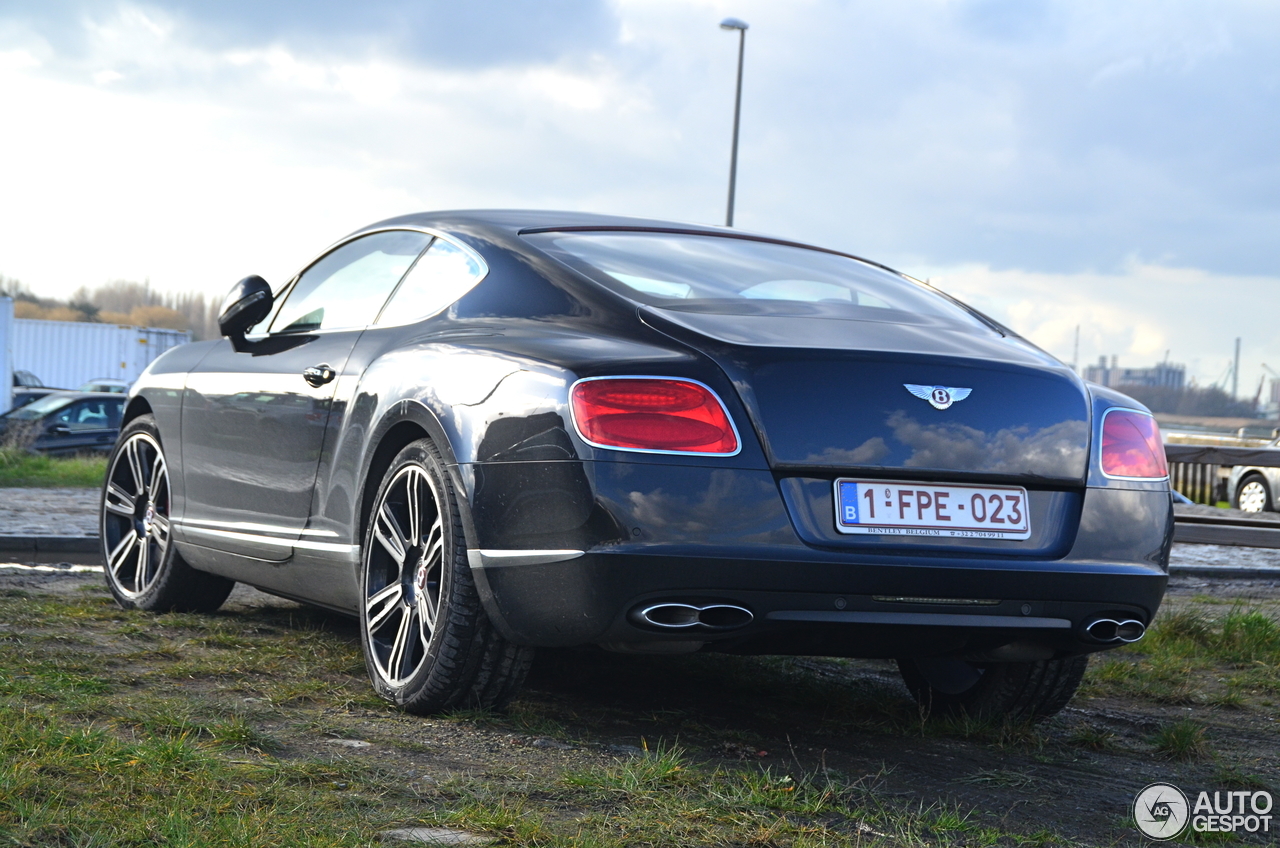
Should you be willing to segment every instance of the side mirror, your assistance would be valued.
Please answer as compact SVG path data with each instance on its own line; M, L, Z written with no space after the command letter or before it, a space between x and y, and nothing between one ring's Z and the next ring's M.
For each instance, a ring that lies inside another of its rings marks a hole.
M58 423L60 424L55 424L48 428L47 433L48 435L58 437L69 435L71 431L69 425Z
M241 280L233 287L223 302L218 321L220 334L230 337L234 341L242 340L247 331L267 317L270 311L273 301L271 289L265 280L253 274Z

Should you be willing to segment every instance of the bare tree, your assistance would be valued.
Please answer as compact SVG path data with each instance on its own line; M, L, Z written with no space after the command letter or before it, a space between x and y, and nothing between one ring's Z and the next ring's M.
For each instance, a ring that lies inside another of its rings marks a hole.
M0 276L0 296L9 296L15 299L15 317L51 320L90 321L191 331L196 340L217 337L217 302L197 292L167 293L152 289L148 280L142 282L115 280L91 289L82 285L66 302L38 297L20 281Z

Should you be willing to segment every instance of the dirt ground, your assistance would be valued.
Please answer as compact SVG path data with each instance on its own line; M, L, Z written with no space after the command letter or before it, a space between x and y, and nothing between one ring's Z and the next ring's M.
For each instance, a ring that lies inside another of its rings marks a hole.
M948 805L1002 830L1044 841L1091 845L1142 845L1129 814L1133 796L1147 784L1169 781L1188 793L1237 787L1241 774L1255 787L1280 788L1280 708L1174 704L1099 696L1085 689L1062 714L1034 730L950 727L910 719L913 708L892 662L741 658L715 655L679 658L625 656L592 650L543 651L511 715L425 719L361 707L330 711L322 730L303 730L285 714L260 728L284 743L280 753L366 758L403 775L406 784L430 783L458 773L509 777L514 774L544 775L634 755L661 744L678 744L694 758L711 763L756 764L790 774L831 771L874 788L879 796L913 805ZM1271 602L1280 599L1280 582L1175 578L1167 602L1175 606L1223 599ZM49 572L0 571L0 588L78 597L100 585L102 575L57 569ZM1150 739L1159 728L1186 717L1205 725L1211 754L1190 760L1165 759L1156 753ZM300 610L299 605L239 586L220 615ZM355 624L336 616L324 622L359 650Z

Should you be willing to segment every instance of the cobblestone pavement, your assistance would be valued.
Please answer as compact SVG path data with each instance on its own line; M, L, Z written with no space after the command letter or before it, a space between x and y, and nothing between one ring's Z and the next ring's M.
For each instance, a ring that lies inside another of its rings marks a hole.
M0 535L39 536L97 536L97 512L100 494L97 489L57 488L0 488ZM1170 562L1175 565L1194 566L1216 565L1280 567L1280 549L1250 548L1192 544L1175 544ZM1228 514L1236 511L1215 510L1215 514ZM1276 514L1273 520L1280 520L1280 514Z
M0 535L33 536L98 536L97 515L100 494L98 489L68 488L0 488Z

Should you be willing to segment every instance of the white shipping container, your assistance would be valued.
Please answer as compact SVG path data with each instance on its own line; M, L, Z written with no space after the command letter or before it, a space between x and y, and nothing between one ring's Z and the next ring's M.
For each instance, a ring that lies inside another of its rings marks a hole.
M0 388L0 412L8 411L12 403L12 357L11 352L13 316L13 300L8 297L0 297Z
M11 339L12 369L30 371L47 386L74 390L92 379L109 378L133 382L151 362L168 349L191 341L190 332L98 323L14 319Z

